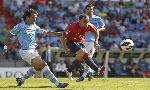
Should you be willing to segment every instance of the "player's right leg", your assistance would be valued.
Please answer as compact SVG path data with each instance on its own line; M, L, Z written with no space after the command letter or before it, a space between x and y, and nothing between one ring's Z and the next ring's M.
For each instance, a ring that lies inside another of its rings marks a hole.
M36 52L35 53L35 49L25 50L20 49L19 52L19 53L23 60L27 62L31 65L31 60L36 57L40 55ZM17 85L18 86L22 86L20 85L24 84L25 80L29 78L35 74L36 72L36 71L33 67L29 69L26 74L21 77L17 78L16 77Z
M76 52L76 53L79 57L79 55L83 58L85 63L98 74L105 72L104 71L104 67L100 67L100 68L95 64L91 57L90 58L88 54L85 50L81 49Z
M30 68L25 75L24 75L20 78L16 78L17 84L17 86L22 86L20 85L24 84L24 81L34 75L36 71L34 68Z
M92 69L96 72L101 73L103 73L103 69L102 69L97 66L89 55L87 51L85 49L84 45L80 43L72 42L68 42L70 43L66 43L67 47L71 50L72 53L76 54L76 58L82 58L77 60L84 60L85 63Z

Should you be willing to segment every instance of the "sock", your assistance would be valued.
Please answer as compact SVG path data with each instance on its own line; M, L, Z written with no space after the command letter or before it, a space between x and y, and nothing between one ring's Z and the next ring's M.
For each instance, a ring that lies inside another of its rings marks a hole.
M78 64L79 64L81 63L77 60L75 60L71 63L73 64L66 70L71 73L73 69L75 69Z
M85 77L84 78L87 76L88 70L89 69L84 69L84 71L81 77Z
M83 58L84 59L86 64L92 69L95 71L99 70L98 69L98 67L94 62L88 55L88 53L84 55Z
M46 77L48 79L57 86L59 85L59 81L58 80L50 70L48 66L45 66L42 70L42 72L45 78Z
M36 73L36 71L33 67L29 69L26 74L22 76L22 81L24 81L32 76Z

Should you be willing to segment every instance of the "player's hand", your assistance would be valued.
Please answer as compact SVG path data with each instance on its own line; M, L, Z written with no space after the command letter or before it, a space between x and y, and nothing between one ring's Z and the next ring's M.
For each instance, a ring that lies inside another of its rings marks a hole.
M94 43L94 46L96 50L99 50L100 49L100 45L98 43Z
M102 26L102 27L97 30L99 31L105 31L106 30L104 26Z

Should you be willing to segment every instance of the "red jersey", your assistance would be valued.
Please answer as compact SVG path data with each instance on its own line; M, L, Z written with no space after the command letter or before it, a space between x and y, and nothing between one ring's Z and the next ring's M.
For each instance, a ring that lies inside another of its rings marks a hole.
M95 35L97 33L97 29L96 28L93 24L89 23L88 22L88 26L84 28L79 26L79 21L75 22L71 23L73 24L68 25L66 33L65 32L66 38L66 42L79 42L83 43L85 40L85 36L86 32L90 31L94 33Z

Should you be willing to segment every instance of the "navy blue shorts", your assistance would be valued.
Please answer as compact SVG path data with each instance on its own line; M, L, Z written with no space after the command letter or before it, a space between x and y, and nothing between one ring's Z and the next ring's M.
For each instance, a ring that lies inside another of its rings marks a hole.
M72 42L67 42L66 44L69 49L70 49L71 53L76 54L76 52L82 48L86 48L85 47L82 43Z

